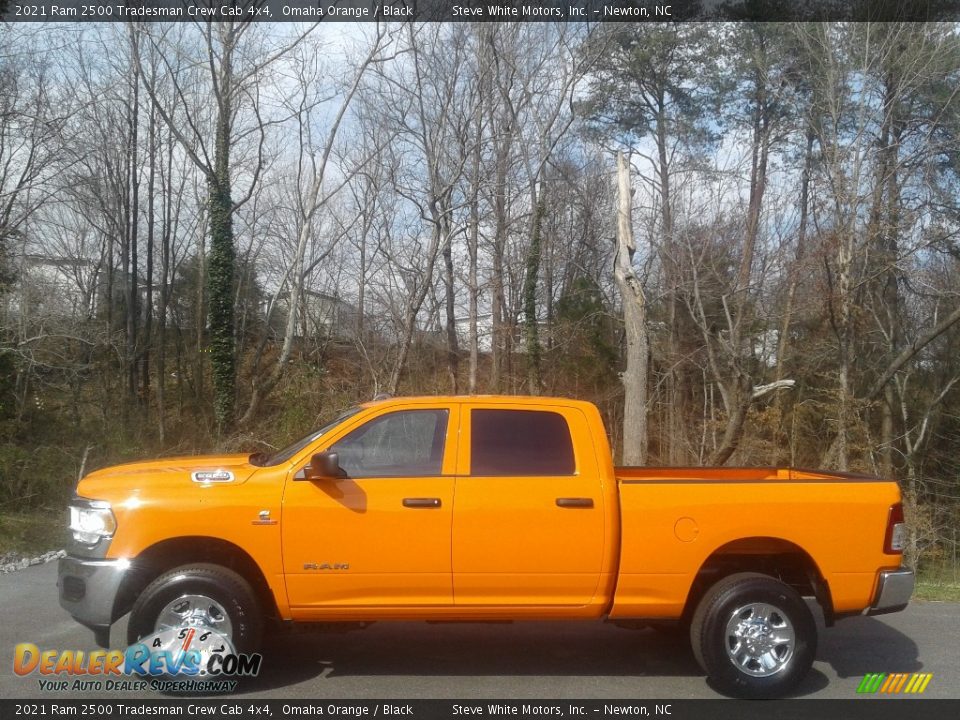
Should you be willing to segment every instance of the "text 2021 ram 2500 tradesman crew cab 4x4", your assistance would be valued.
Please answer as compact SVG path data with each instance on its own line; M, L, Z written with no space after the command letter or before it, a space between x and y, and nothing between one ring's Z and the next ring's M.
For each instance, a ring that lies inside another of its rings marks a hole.
M557 398L472 396L401 398L364 404L277 454L169 458L108 468L89 474L79 484L71 510L72 546L59 567L60 603L105 644L111 624L128 612L130 643L178 622L218 629L241 651L256 648L264 622L366 622L386 620L607 620L628 625L672 621L689 626L693 652L716 686L734 696L776 696L789 692L809 670L816 651L817 627L804 597L817 599L828 625L843 615L892 612L905 608L913 590L913 572L901 567L905 524L896 483L854 475L779 468L666 468L614 467L600 414L591 403Z

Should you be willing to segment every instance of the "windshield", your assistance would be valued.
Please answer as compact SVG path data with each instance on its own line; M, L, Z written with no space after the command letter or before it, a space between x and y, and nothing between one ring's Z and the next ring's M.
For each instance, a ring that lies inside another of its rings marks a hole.
M343 421L359 412L363 408L359 407L353 407L337 417L331 422L316 430L292 444L281 450L275 454L262 459L258 464L262 466L274 466L286 462L303 449L339 424Z

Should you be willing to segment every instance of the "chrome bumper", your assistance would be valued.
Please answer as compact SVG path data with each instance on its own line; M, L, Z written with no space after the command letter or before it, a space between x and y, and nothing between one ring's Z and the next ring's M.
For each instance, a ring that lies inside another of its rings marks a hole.
M915 582L914 573L910 570L903 569L894 571L884 571L879 574L878 588L875 601L867 611L867 615L875 615L900 611L906 608L913 593Z
M65 609L79 622L97 632L108 628L115 619L113 614L116 597L125 574L130 565L129 560L105 560L83 559L68 556L59 559L58 578L59 599L61 606Z

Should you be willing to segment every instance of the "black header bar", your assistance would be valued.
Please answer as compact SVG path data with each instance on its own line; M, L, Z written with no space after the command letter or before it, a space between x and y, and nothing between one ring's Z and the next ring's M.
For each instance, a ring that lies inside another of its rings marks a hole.
M899 720L906 717L921 717L925 720L953 720L960 715L960 699L944 700L870 697L845 700L786 700L764 701L714 700L645 700L629 699L609 700L555 699L516 700L512 699L422 700L405 699L361 700L346 699L272 700L255 699L239 695L213 699L174 698L162 700L112 699L94 700L52 699L30 700L0 700L0 720L35 720L54 717L87 717L117 720L152 717L173 717L242 720L301 718L416 718L422 720L454 718L561 718L580 720L587 718L659 718L663 720L771 720Z
M455 21L601 22L760 21L832 21L887 22L960 21L960 0L492 0L485 2L468 0L0 0L0 19L7 23L64 22L188 22L225 20L263 22L367 22L408 20L419 22Z

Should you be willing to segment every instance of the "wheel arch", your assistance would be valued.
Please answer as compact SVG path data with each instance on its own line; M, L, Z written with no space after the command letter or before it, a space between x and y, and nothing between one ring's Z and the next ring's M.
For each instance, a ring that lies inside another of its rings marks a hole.
M754 572L773 577L793 587L802 596L814 596L821 607L827 626L832 625L834 616L832 600L829 585L812 556L796 543L782 538L770 536L757 536L734 540L717 547L702 563L696 574L687 597L682 617L690 618L701 599L708 589L724 578L735 573Z
M154 579L178 566L194 563L209 563L229 568L243 577L252 586L265 618L279 618L279 611L272 591L259 565L244 549L232 542L211 536L183 536L163 540L145 549L133 560L122 582L114 602L112 621L116 620L131 610L138 596Z

